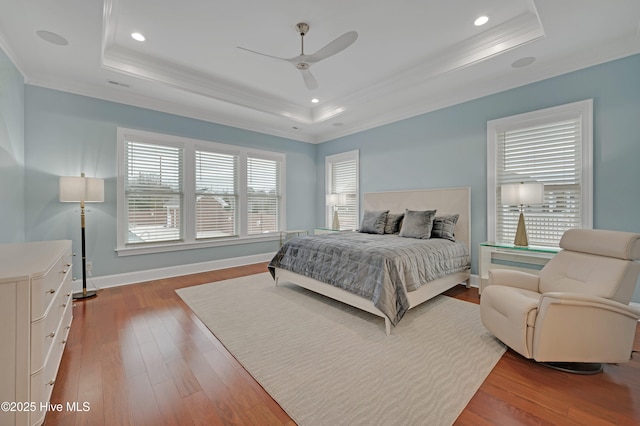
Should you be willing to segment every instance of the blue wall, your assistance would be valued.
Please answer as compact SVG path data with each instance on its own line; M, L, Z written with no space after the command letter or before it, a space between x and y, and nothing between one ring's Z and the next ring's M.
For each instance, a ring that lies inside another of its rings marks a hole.
M21 242L25 240L25 168L24 103L24 80L20 72L0 48L0 218L3 224L0 228L0 243Z
M87 204L87 259L93 261L93 276L100 276L273 252L279 247L277 241L188 250L165 253L118 257L114 250L116 246L116 138L117 126L286 153L287 225L288 229L313 229L315 222L315 183L316 147L309 144L145 109L27 85L25 90L26 174L26 227L28 240L74 239L74 251L80 253L80 231L79 206L58 201L58 176L77 175L84 171L88 176L105 178L105 203Z
M640 232L640 54L618 60L460 104L454 106L323 143L318 147L317 184L316 194L318 225L322 224L324 213L322 198L325 191L324 156L354 149L360 149L360 193L375 191L468 186L472 192L472 257L473 273L477 273L478 244L487 239L487 169L486 123L490 120L591 98L594 99L594 228ZM640 303L640 289L637 288L633 300Z
M115 252L116 216L116 127L120 126L287 153L287 226L292 229L310 229L324 224L324 156L355 149L360 149L361 192L425 188L468 186L472 188L472 249L486 239L486 121L498 118L590 98L594 98L594 227L640 232L640 166L640 54L482 98L317 145L313 145L177 116L42 88L25 85L17 69L0 49L0 216L9 225L0 227L0 242L68 238L74 239L74 249L79 252L79 208L58 202L58 176L85 173L106 179L106 203L91 205L88 217L88 248L94 261L94 275L99 276L263 253L275 250L275 243L250 244L158 254L118 257ZM472 250L473 272L477 274L477 250ZM632 299L640 303L640 288Z

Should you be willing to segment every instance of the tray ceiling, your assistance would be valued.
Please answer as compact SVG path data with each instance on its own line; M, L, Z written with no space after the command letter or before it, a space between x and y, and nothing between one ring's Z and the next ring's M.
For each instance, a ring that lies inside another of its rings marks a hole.
M636 0L484 0L471 2L467 0L390 2L385 0L324 1L302 0L238 0L231 2L191 0L115 0L71 2L43 2L35 0L1 0L0 45L18 67L28 83L314 143L327 140L617 58L640 52L640 3ZM349 30L358 32L358 39L346 49L310 66L319 86L315 91L306 88L299 71L289 63L238 49L242 47L276 57L291 58L300 54L300 38L294 26L301 21L311 26L304 40L306 54L313 53ZM482 14L490 18L484 26L474 26L474 20ZM141 43L130 36L136 31L147 38Z

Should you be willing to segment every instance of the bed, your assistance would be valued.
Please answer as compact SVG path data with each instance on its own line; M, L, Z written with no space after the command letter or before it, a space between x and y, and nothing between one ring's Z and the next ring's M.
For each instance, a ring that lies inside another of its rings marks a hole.
M389 215L403 212L407 209L416 212L435 210L438 218L457 215L454 232L454 241L444 238L419 239L387 234L381 235L347 231L316 236L295 238L285 243L269 264L269 270L274 278L276 286L282 282L289 282L384 318L386 335L391 334L391 325L396 325L408 310L461 283L469 286L470 272L470 188L448 188L421 190L365 193L363 199L364 212L389 211Z

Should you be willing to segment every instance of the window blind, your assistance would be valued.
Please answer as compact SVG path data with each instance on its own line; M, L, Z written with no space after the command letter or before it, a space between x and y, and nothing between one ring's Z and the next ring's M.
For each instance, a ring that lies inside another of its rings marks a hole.
M171 241L182 240L183 200L183 152L181 148L130 141L126 141L126 150L125 200L128 219L128 230L127 243L137 243Z
M504 206L500 198L500 188L502 184L525 182L544 182L544 204L534 206L525 206L525 218L528 237L530 245L557 246L562 235L568 228L581 227L583 206L582 193L582 150L581 117L542 124L532 127L501 132L497 136L496 181L496 238L500 241L513 241L516 231L519 214L518 206Z
M249 156L247 159L247 178L248 234L251 235L275 232L279 231L279 218L281 211L281 191L280 170L281 166L280 161Z
M333 162L331 165L331 179L330 194L341 194L343 202L336 206L330 206L328 207L337 209L339 217L340 229L356 229L359 227L358 208L358 196L357 192L358 184L357 178L358 172L357 160L349 160L345 161ZM334 215L329 215L330 221Z
M237 226L238 220L238 156L196 150L195 155L195 173L196 235L197 239L237 236L238 232Z

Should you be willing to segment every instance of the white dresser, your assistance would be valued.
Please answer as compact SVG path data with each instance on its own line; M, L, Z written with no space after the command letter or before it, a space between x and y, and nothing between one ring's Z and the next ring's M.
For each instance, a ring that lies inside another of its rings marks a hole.
M11 244L0 244L0 401L3 405L0 411L0 425L39 425L43 423L72 320L72 260L71 241L62 240Z

